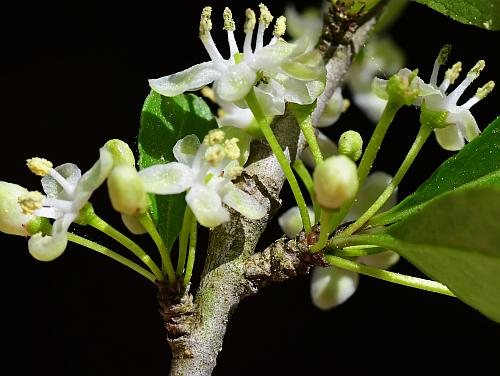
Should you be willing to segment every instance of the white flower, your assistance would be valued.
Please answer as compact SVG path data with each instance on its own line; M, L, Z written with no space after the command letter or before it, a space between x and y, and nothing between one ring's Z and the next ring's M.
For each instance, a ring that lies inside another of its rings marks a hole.
M0 231L4 233L15 235L26 236L30 235L27 229L29 222L36 218L33 214L24 213L18 203L18 199L22 196L28 193L28 192L25 188L18 185L2 181L0 181Z
M352 100L364 113L372 122L377 122L386 106L387 100L380 98L373 93L371 84L374 78L379 75L388 76L395 74L403 66L403 54L388 38L383 39L374 39L369 42L356 57L349 70L346 81L352 94Z
M331 266L329 267L316 267L313 269L310 288L311 298L315 306L324 310L330 309L345 302L348 298L354 294L358 285L359 274ZM378 197L392 180L391 176L383 172L375 172L370 174L359 191L355 202L344 220L347 222L355 220L365 212ZM387 269L396 263L399 259L399 255L391 251L384 251L373 255L357 257L356 261L371 266L383 269ZM278 220L282 230L291 238L297 235L302 226L299 212L297 206L285 212ZM380 210L385 211L395 205L397 200L397 191L396 189L388 200Z
M104 146L100 151L100 158L85 174L81 175L81 171L75 164L69 163L53 168L50 162L41 158L28 159L27 164L31 171L43 177L41 181L45 196L37 192L31 192L18 198L19 202L25 212L34 214L40 217L50 218L55 220L52 225L52 231L50 235L43 235L39 233L32 236L28 242L28 247L32 256L41 261L51 261L63 253L67 244L67 232L69 227L76 219L94 191L104 182L112 167L113 163L111 154Z
M211 7L204 7L200 23L200 38L212 61L198 64L181 72L160 78L148 80L152 89L165 96L174 96L187 91L197 90L213 82L216 103L229 102L245 108L244 98L254 86L258 98L267 116L284 113L285 101L301 104L311 104L323 91L324 67L318 54L311 52L304 54L307 43L290 44L281 38L286 28L286 19L282 16L278 18L273 32L274 36L268 44L264 46L264 31L271 24L273 17L264 5L260 4L260 14L257 35L254 49L252 49L253 32L256 22L255 12L247 8L244 30L246 34L242 52L234 39L235 24L230 10L226 8L224 12L224 28L227 32L230 54L229 59L224 59L218 50L211 36Z
M288 238L292 239L296 237L300 232L303 228L302 219L300 215L300 211L298 207L294 206L289 209L282 214L278 219L279 226ZM311 207L307 207L310 220L312 223L314 220L314 212Z
M222 128L210 131L201 145L196 135L189 135L177 142L173 149L174 155L178 162L155 165L140 171L139 175L147 192L162 195L179 193L187 191L186 201L200 224L206 227L212 228L230 220L229 211L223 207L222 202L250 219L260 219L266 214L267 209L251 196L245 192L237 188L231 181L241 174L243 170L242 166L248 157L248 141L244 139L245 135L235 129ZM239 137L230 137L236 133Z
M466 89L479 75L486 63L481 59L469 72L464 80L450 93L446 94L447 89L457 78L461 69L461 64L459 61L446 71L445 76L441 84L437 87L437 80L440 64L436 60L430 81L431 85L439 89L439 93L426 97L422 108L423 116L427 110L438 113L443 112L447 114L439 121L444 123L444 127L434 128L436 138L441 147L447 150L454 151L462 149L465 144L465 140L470 141L480 134L480 130L473 116L469 109L491 92L494 86L494 82L490 81L485 85L477 90L476 94L466 102L460 105L457 103Z
M298 12L294 5L287 5L284 13L287 19L287 32L293 39L299 39L307 35L312 42L316 43L321 35L323 24L322 10L314 8L309 8L301 13Z

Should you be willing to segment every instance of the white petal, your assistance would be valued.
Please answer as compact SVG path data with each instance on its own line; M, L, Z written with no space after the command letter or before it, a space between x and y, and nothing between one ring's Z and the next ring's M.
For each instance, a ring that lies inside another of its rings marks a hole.
M298 80L291 78L289 78L281 82L286 91L285 94L285 101L300 104L310 104L321 94L323 87L322 83L318 81L310 81L310 82Z
M376 123L380 118L387 104L387 100L381 98L370 92L368 93L353 94L353 101L363 112L372 122Z
M337 268L332 266L327 268L315 267L312 272L310 291L313 304L318 308L322 310L327 310L344 303L347 299L353 295L357 288L359 279L359 275L356 273Z
M34 219L34 215L27 215L23 214L20 206L18 203L18 197L29 192L26 189L18 185L2 181L0 181L0 232L6 233L8 234L26 236L28 234L24 226L32 219Z
M451 151L456 151L461 149L464 147L465 143L463 135L460 132L457 126L452 124L444 128L438 128L434 129L436 139L439 144L443 149Z
M283 40L278 40L277 42L271 45L267 45L246 59L251 68L252 68L256 71L262 70L266 71L270 68L278 66L282 62L291 56L294 52L297 47L303 47L286 42Z
M289 209L278 218L278 222L282 231L286 234L288 238L292 239L296 237L300 232L303 228L302 220L298 206L295 206ZM308 207L308 211L311 222L314 220L314 213L311 207Z
M74 204L79 210L86 204L92 194L107 178L113 166L113 158L111 153L105 146L99 149L100 154L100 158L79 180L76 187L73 200Z
M266 207L261 204L254 198L247 193L235 187L231 184L232 188L224 196L222 200L225 204L234 209L244 216L250 219L259 219L266 215L267 211Z
M256 72L243 62L239 64L230 66L227 70L214 84L214 90L217 97L224 101L235 102L244 99L256 81Z
M36 259L40 261L51 261L60 256L64 251L67 245L67 233L60 233L50 236L44 236L39 233L34 235L29 239L28 244L28 248L31 255Z
M54 207L42 207L44 208L37 209L34 213L35 215L46 218L55 219L60 218L60 217L65 214L59 209Z
M343 110L344 106L344 100L342 95L341 88L337 88L332 96L328 102L318 122L317 127L325 127L330 126L336 122L339 118Z
M255 88L255 93L260 105L264 112L266 116L271 116L280 115L284 114L285 110L285 100L284 95L285 89L277 83L273 84L262 84Z
M189 91L197 90L219 78L221 73L215 69L213 62L203 62L205 63L198 64L180 72L167 76L156 79L150 79L149 82L150 87L155 91L165 96L170 97Z
M41 183L44 191L49 198L59 198L66 199L68 198L60 184L52 177L50 175L46 175L41 179ZM81 176L81 171L78 166L72 163L66 163L54 168L71 186L76 186L77 183Z
M121 214L121 217L124 224L128 230L132 233L136 235L140 235L145 233L147 232L137 218L137 217L131 215Z
M173 154L177 161L186 165L191 165L193 161L197 151L200 145L200 142L197 136L193 134L187 136L177 141L173 148Z
M373 79L371 88L372 88L373 95L374 94L380 98L384 100L388 100L387 85L388 80L377 78L377 77Z
M196 218L201 225L210 228L212 228L230 220L229 212L222 206L222 202L220 196L212 189L210 189L203 185L196 185L189 190L189 191L186 195L186 201L193 212Z
M469 110L463 108L458 106L453 109L449 114L447 118L448 122L456 124L462 135L464 135L467 141L469 142L471 141L480 134L480 130L476 122L474 117Z
M230 102L221 102L220 105L223 111L223 114L217 120L220 127L227 126L235 127L239 128L244 129L248 128L252 123L256 121L253 114L249 108L241 108Z
M388 250L372 255L365 256L361 256L357 258L357 262L359 262L366 265L375 267L381 269L388 269L399 261L400 256L396 253Z
M323 23L322 17L320 11L315 9L312 11L306 11L301 14L298 13L294 5L287 5L285 9L284 14L287 20L287 33L294 39L298 38L306 34L311 36L311 39L317 40L320 36Z
M160 164L152 166L140 171L138 173L144 185L145 190L150 193L161 194L174 194L183 192L191 186L193 178L193 173L190 167L178 162L173 162L166 164Z
M384 172L378 171L369 175L360 189L357 196L356 200L345 218L345 221L351 221L355 220L365 212L376 200L392 180L392 176ZM395 205L397 201L397 188L379 211L386 211Z

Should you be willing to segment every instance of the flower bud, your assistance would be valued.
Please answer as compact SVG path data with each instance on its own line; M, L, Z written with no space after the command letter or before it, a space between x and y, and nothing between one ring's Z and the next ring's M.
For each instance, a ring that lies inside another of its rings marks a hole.
M114 166L124 165L135 166L135 160L134 155L128 144L118 139L113 139L106 142L104 146L112 155Z
M278 218L278 222L282 230L287 236L288 238L292 239L298 235L303 228L302 218L301 217L299 208L296 206L289 209L283 214ZM314 219L314 213L312 208L308 207L309 217L311 221Z
M337 156L333 156L325 160L320 166L316 167L313 176L317 202L323 207L330 209L337 209L345 202L354 198L357 192L359 183L357 173L357 168L354 162L343 154Z
M112 170L107 180L108 190L113 208L121 213L131 215L138 215L144 213L149 206L149 201L141 181L135 168L129 165L119 165Z
M357 288L359 280L359 274L341 269L332 266L330 267L315 267L312 272L310 290L312 302L318 308L322 310L328 310L343 303L354 294Z
M357 132L351 130L344 132L341 136L339 140L339 148L338 146L339 153L348 157L355 162L361 157L362 153L363 139L362 141L361 135Z
M121 214L121 217L123 222L125 226L132 234L137 235L141 235L146 233L147 232L145 229L142 225L137 217L125 214Z
M36 221L37 217L32 214L23 214L21 207L18 202L19 197L29 193L25 188L18 185L2 181L0 181L0 231L8 234L24 236L28 236L29 234L27 227L31 221Z

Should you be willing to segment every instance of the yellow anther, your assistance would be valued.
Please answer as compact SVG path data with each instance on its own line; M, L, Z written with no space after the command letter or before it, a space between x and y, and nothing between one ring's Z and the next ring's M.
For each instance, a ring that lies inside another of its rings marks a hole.
M475 95L481 99L484 99L493 89L495 85L495 83L494 81L490 81L487 83L482 87L478 89Z
M227 7L226 6L223 13L224 25L223 30L234 31L235 29L235 22L234 22L231 10Z
M216 144L220 144L224 141L225 137L225 132L219 129L215 129L215 130L208 131L210 132L205 136L203 143L207 146L211 146Z
M53 167L53 164L49 161L43 158L34 157L36 158L27 159L27 165L30 170L30 171L39 176L46 176Z
M209 146L206 151L204 157L206 161L207 161L214 166L218 165L226 156L226 154L223 146L219 144L214 144L216 145Z
M452 47L450 44L445 44L441 49L438 55L438 56L437 60L439 65L444 65L451 51Z
M241 154L240 148L239 148L237 144L240 140L237 138L230 138L232 139L227 139L224 144L224 149L226 154L231 160L235 160L239 158Z
M18 197L18 202L22 210L23 214L29 215L34 213L35 210L39 209L43 206L42 202L44 198L44 195L37 191L33 191L22 195Z
M203 8L201 15L199 30L200 37L204 37L205 36L209 33L212 28L212 24L211 19L212 8L208 6Z
M278 38L283 36L285 34L286 30L286 17L284 16L280 16L276 21L273 33L274 36Z
M480 72L484 69L485 65L485 61L483 60L479 60L473 68L469 71L468 76L474 75L475 76L479 76Z
M274 18L266 6L262 3L260 3L259 6L260 14L259 21L263 23L265 23L264 24L266 28L270 25Z
M447 70L445 74L445 77L452 85L458 77L462 69L462 63L460 62L456 62L451 68Z
M245 13L246 18L244 26L244 32L247 33L251 32L254 30L256 23L256 17L255 13L252 9L248 8Z
M201 89L201 95L215 103L216 102L215 93L213 89L209 87L206 86Z
M226 174L225 176L231 180L232 180L240 176L243 171L243 167L238 165L234 166L232 166L226 170Z

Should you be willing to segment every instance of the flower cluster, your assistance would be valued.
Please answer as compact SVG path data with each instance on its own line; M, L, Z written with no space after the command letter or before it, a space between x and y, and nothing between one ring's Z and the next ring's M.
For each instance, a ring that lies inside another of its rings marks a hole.
M254 30L258 20L253 10L247 9L244 27L245 37L243 49L239 48L234 37L235 23L229 8L224 9L224 28L227 32L230 54L226 60L219 52L210 32L212 28L211 15L212 7L205 7L202 12L200 23L200 38L211 60L194 66L178 73L156 79L148 80L152 89L165 96L172 96L188 91L197 90L213 82L214 99L229 116L240 109L246 109L245 98L252 88L266 114L270 116L284 113L286 101L301 104L312 104L324 89L325 72L319 53L315 51L306 52L307 42L289 43L282 39L286 29L286 20L284 16L279 16L274 25L273 37L267 45L264 44L264 32L271 24L274 18L265 5L259 4L260 14L258 21L258 27L254 48L252 44Z

